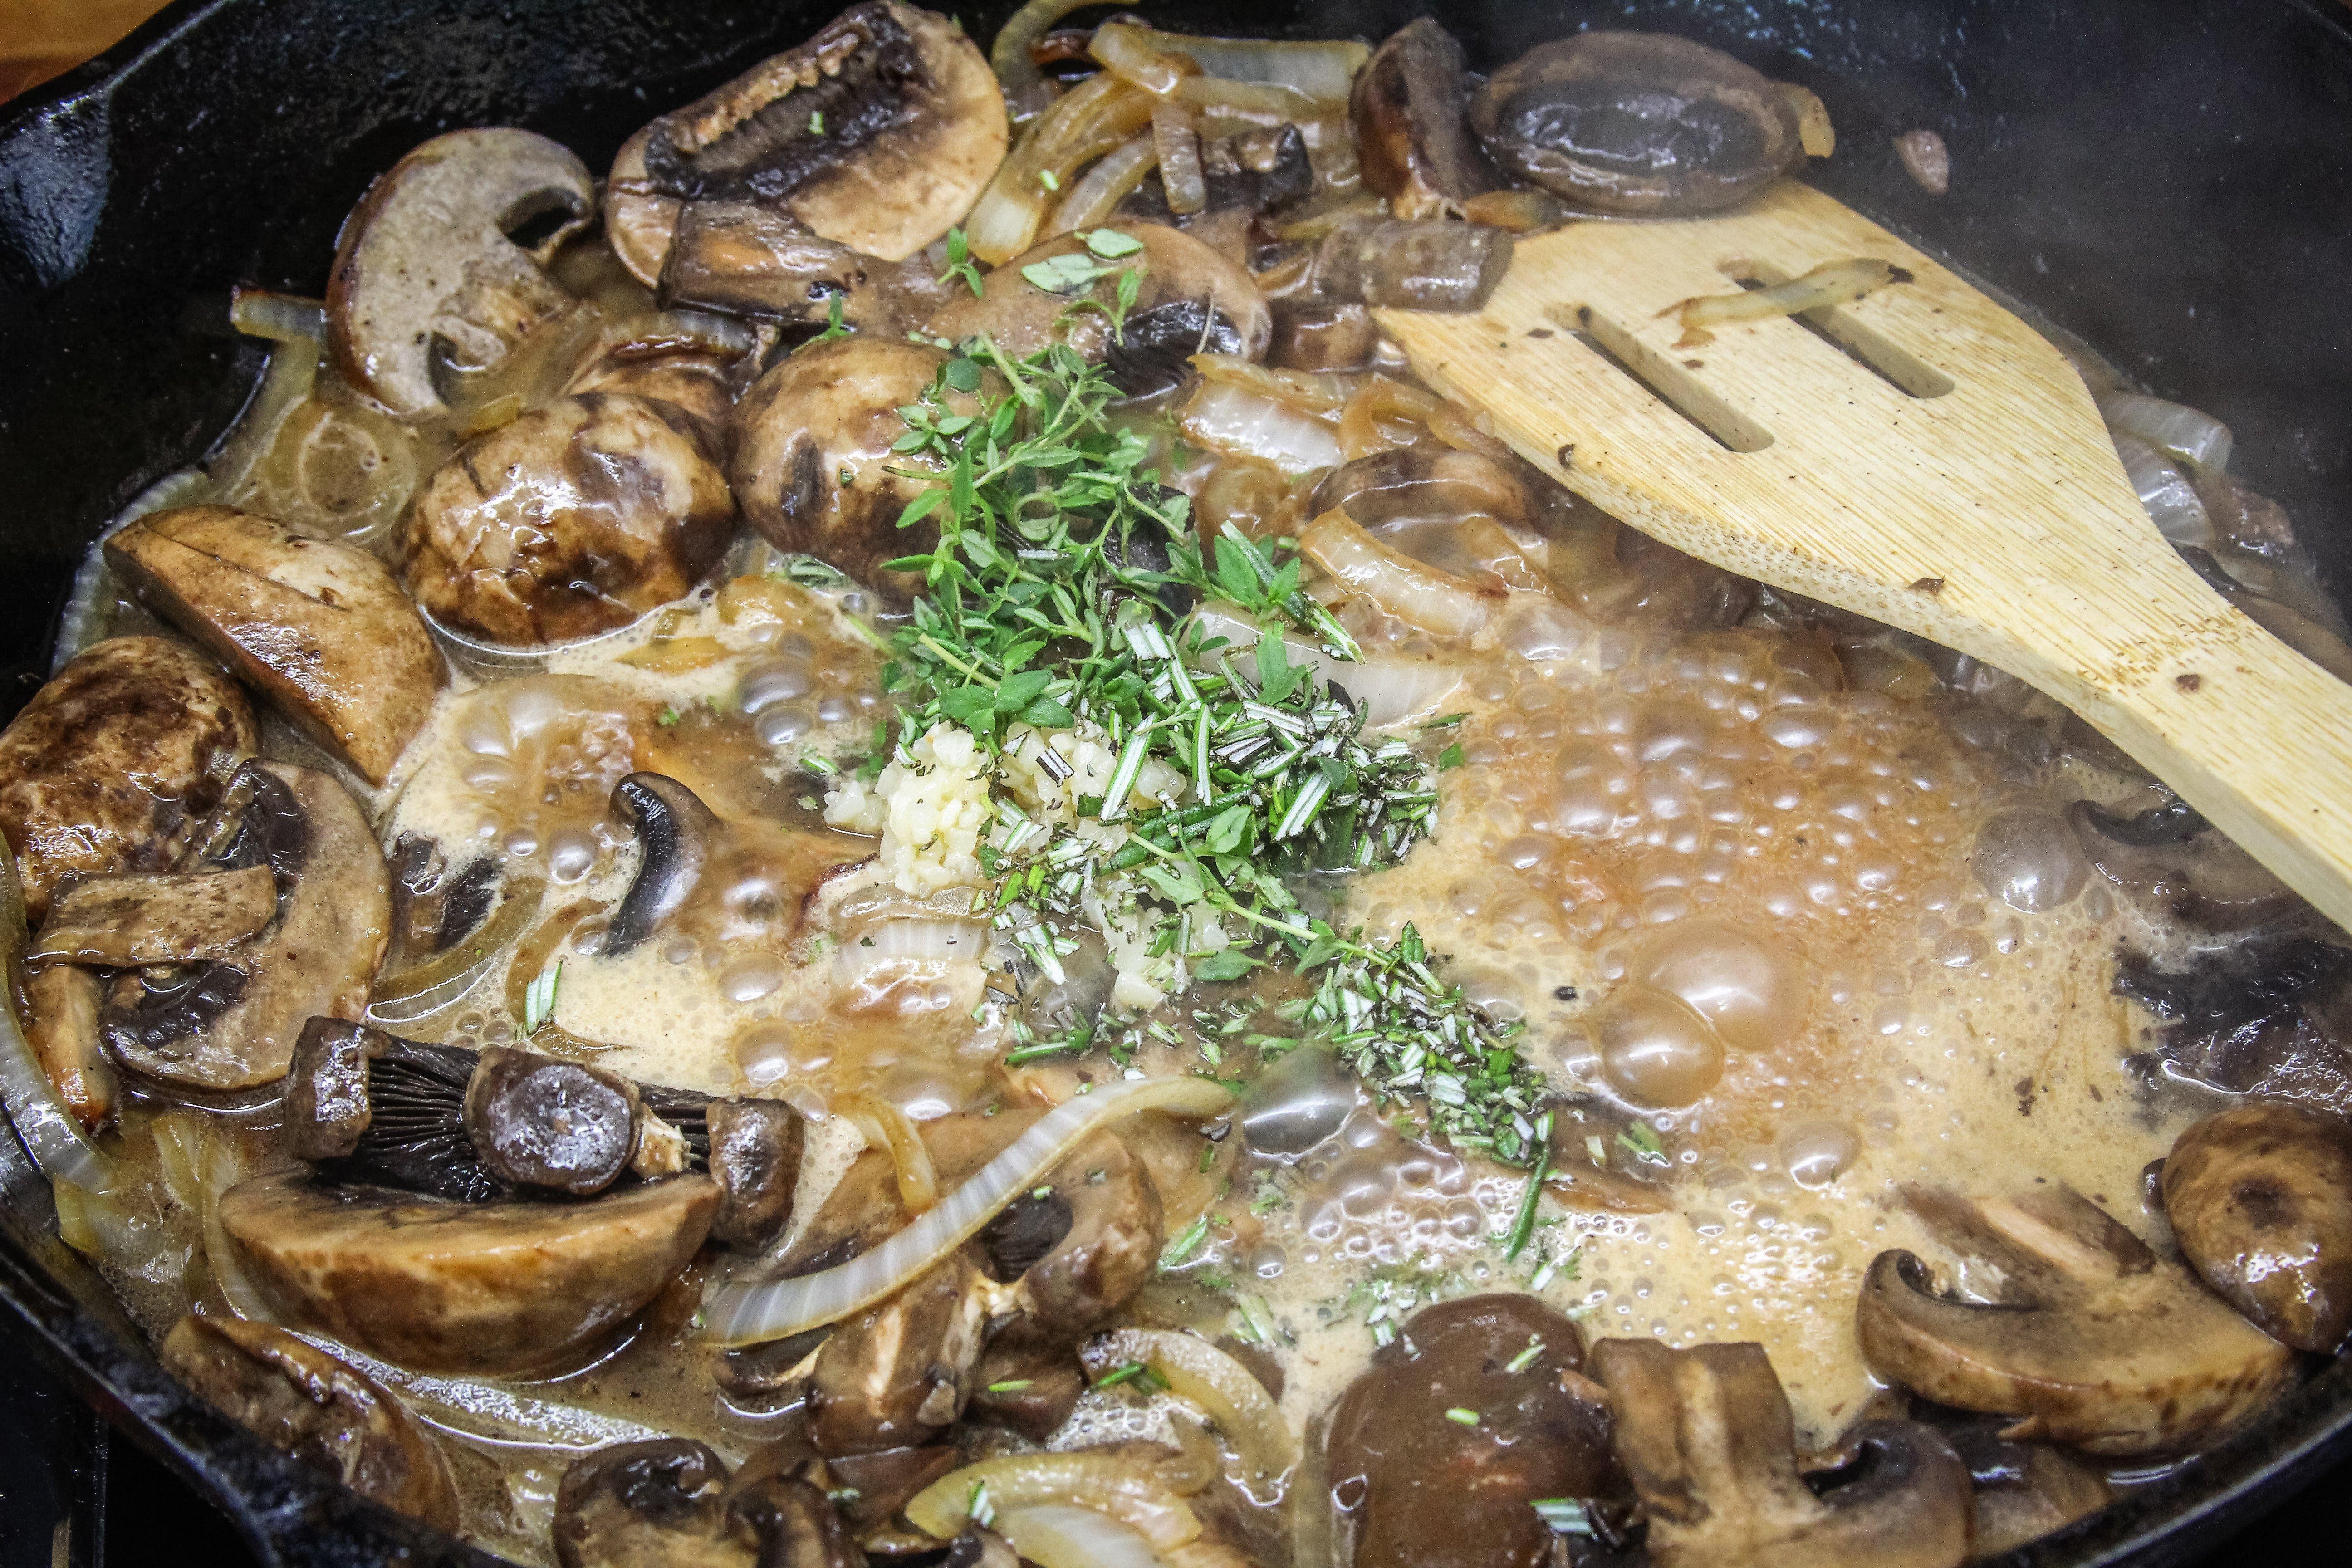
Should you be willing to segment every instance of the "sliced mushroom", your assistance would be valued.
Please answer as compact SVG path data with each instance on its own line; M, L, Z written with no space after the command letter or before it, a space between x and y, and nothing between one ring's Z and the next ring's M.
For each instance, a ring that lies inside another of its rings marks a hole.
M859 1154L828 1193L807 1226L775 1261L776 1278L793 1278L837 1265L859 1255L903 1227L911 1217L900 1204L894 1160L887 1150L870 1148ZM1013 1110L992 1116L978 1111L954 1112L914 1124L941 1189L950 1190L968 1179L1017 1138L1035 1118L1034 1113Z
M586 225L595 210L593 183L586 168L568 150L544 137L510 127L452 132L421 144L374 182L345 223L327 297L329 345L345 378L404 417L417 418L444 407L434 370L436 355L470 368L494 367L521 340L568 311L574 302L541 268L562 243Z
M106 540L105 558L151 607L202 644L273 701L310 735L372 783L382 785L403 748L423 725L445 677L442 661L415 607L378 557L351 546L309 538L266 519L229 508L207 506L150 513Z
M1357 75L1350 95L1350 113L1356 132L1358 156L1365 188L1389 200L1394 216L1409 219L1458 216L1462 203L1502 183L1469 132L1464 53L1458 42L1438 22L1423 16L1384 40Z
M2162 1190L2166 1213L2187 1261L2220 1295L2264 1331L2296 1349L2331 1355L2352 1331L2352 1125L2340 1118L2284 1104L2251 1104L2206 1117L2182 1134L2163 1163Z
M707 1110L708 1165L721 1192L721 1202L711 1228L711 1239L721 1246L745 1250L761 1247L782 1231L792 1216L805 1131L799 1111L781 1100L753 1099L714 1101Z
M1343 221L1320 241L1313 259L1309 292L1318 300L1423 310L1466 312L1482 307L1507 272L1516 243L1510 231L1499 227L1439 219L1413 220L1359 216Z
M1485 151L1502 169L1586 206L1610 211L1678 215L1714 210L1752 195L1790 170L1803 156L1799 116L1769 80L1728 55L1685 39L1663 34L1593 31L1539 46L1496 73L1471 99L1469 121Z
M351 1489L442 1531L455 1531L459 1522L457 1497L445 1458L430 1434L410 1417L393 1395L357 1370L281 1328L239 1319L189 1315L174 1325L159 1348L163 1362L186 1386L271 1446L299 1460L334 1472Z
M902 260L937 238L967 212L1005 154L1010 128L997 80L976 46L947 17L890 0L871 0L846 10L798 48L772 57L705 97L655 121L640 153L651 194L690 201L746 199L768 205L823 237L887 260Z
M2059 1187L2010 1199L1971 1199L1916 1188L1906 1195L1948 1246L2000 1268L2005 1298L1997 1303L1964 1300L1935 1292L1926 1265L1906 1250L1881 1253L1866 1274L1856 1315L1861 1348L1873 1369L1938 1404L2019 1417L2010 1435L2074 1443L2095 1454L2133 1455L2178 1450L2200 1444L2249 1416L2293 1378L2293 1353L2247 1323L2185 1269L2160 1260L2137 1238L2079 1194Z
M420 607L461 632L509 647L538 645L611 630L689 592L722 554L734 523L733 500L693 417L676 404L614 393L591 392L558 399L463 446L425 481L401 526L400 576Z
M24 989L25 1038L60 1102L88 1133L96 1131L113 1121L120 1091L116 1075L102 1048L100 1019L105 984L98 975L77 966L58 964L28 974Z
M729 1500L730 1517L752 1532L761 1544L756 1568L864 1568L867 1558L852 1539L841 1514L826 1492L804 1479L769 1476L736 1492Z
M2126 815L2084 800L2072 804L2066 814L2094 867L2119 891L2156 918L2177 920L2198 931L2220 934L2245 932L2281 921L2300 908L2296 895L2252 858L2177 798L2167 797L2136 814Z
M602 1192L628 1169L637 1150L645 1110L635 1083L598 1068L507 1047L494 1046L484 1048L466 1092L462 1120L482 1165L510 1184L585 1197Z
M1354 1522L1353 1568L1535 1568L1550 1561L1551 1532L1529 1504L1542 1498L1617 1496L1624 1489L1608 1457L1609 1414L1599 1390L1580 1374L1584 1346L1574 1325L1532 1296L1492 1293L1444 1302L1415 1314L1349 1388L1331 1416L1327 1447L1330 1498ZM1460 1421L1456 1410L1475 1414L1475 1426Z
M1001 1278L1017 1279L1018 1331L1025 1339L1049 1341L1073 1339L1128 1302L1153 1277L1164 1241L1161 1199L1149 1172L1119 1138L1104 1130L1094 1134L1057 1164L1040 1185L1006 1207L985 1234Z
M1068 1420L1088 1384L1085 1368L1072 1345L1024 1341L1017 1336L1000 1336L990 1342L974 1374L975 1388L966 1412L967 1419L993 1422L1041 1445Z
M625 954L659 930L679 929L705 942L739 946L757 942L780 950L799 931L807 899L832 868L857 858L856 847L839 836L814 830L780 828L762 822L728 822L717 816L682 783L657 773L639 773L625 776L612 794L614 810L631 823L642 845L639 871L608 924L600 952L607 958Z
M677 197L662 194L654 184L646 166L645 154L658 123L646 124L623 142L615 156L605 184L605 239L627 271L648 289L657 289L677 224L686 204Z
M1367 307L1358 302L1280 298L1269 302L1273 331L1265 362L1276 367L1308 371L1353 371L1370 367L1378 351L1379 333Z
M859 579L913 591L913 579L890 579L877 571L887 561L929 550L937 538L935 525L898 528L899 514L930 482L919 476L930 461L890 449L907 431L898 408L919 402L937 384L949 355L922 344L856 335L804 347L770 368L737 405L730 478L745 519L780 550L813 554ZM980 395L948 390L940 401L947 415L976 415L982 408Z
M2352 950L2311 938L2240 940L2193 955L2181 971L2159 970L2146 957L2127 952L2119 954L2114 983L2115 993L2138 1002L2167 1022L2158 1034L2155 1058L2168 1076L2193 1080L2227 1092L2282 1100L2343 1116L2352 1116Z
M838 302L841 323L853 330L902 339L950 299L949 289L919 256L902 261L887 261L822 237L779 212L756 203L709 201L685 205L660 278L663 296L675 302L805 327L827 327Z
M217 1216L255 1277L290 1320L404 1366L430 1372L524 1376L576 1363L654 1299L701 1247L719 1198L708 1176L686 1174L629 1187L585 1203L452 1204L369 1187L323 1187L297 1175L278 1174L248 1180L221 1194Z
M1103 360L1114 344L1108 312L1124 275L1140 272L1137 296L1129 310L1128 336L1135 344L1185 355L1204 351L1262 359L1272 333L1271 314L1249 271L1182 230L1147 224L1129 224L1112 230L1142 248L1108 258L1076 233L1055 235L989 273L980 297L960 288L929 321L928 332L958 342L984 333L1008 356L1023 356L1060 342L1089 360ZM1039 278L1054 276L1056 257L1093 266L1098 275L1081 282L1079 273L1064 274L1068 288L1040 288ZM1095 247L1104 244L1099 229L1090 231ZM1073 310L1083 300L1101 309Z
M845 1493L841 1508L846 1522L857 1531L885 1529L916 1494L962 1462L958 1449L950 1443L929 1447L891 1449L858 1455L838 1456L821 1461L831 1489Z
M562 390L564 395L600 392L623 394L669 404L685 411L698 423L707 452L723 454L735 393L737 366L751 347L749 332L738 342L710 332L657 328L607 336L580 364Z
M134 873L72 881L60 888L26 958L36 966L52 963L104 967L121 967L226 958L268 925L277 913L278 897L274 875L266 864L238 869L156 874Z
M669 1437L601 1447L571 1464L559 1486L551 1536L558 1563L570 1568L754 1568L755 1544L747 1531L737 1534L726 1509L727 1465L709 1446L689 1438Z
M123 1064L143 1076L192 1089L218 1092L259 1087L284 1077L299 1033L312 1016L355 1020L362 1015L390 929L389 878L373 833L350 795L328 773L257 759L238 770L219 809L184 858L183 870L267 865L278 886L278 913L272 927L226 959L184 968L126 972L114 982L101 1023L108 1046Z
M1650 1341L1610 1340L1595 1345L1591 1363L1616 1415L1615 1450L1648 1516L1647 1556L1657 1568L1743 1568L1760 1563L1801 1563L1823 1568L1954 1568L1968 1556L1970 1513L1969 1472L1948 1445L1924 1426L1906 1421L1866 1421L1852 1434L1860 1473L1819 1496L1798 1469L1790 1407L1761 1345L1711 1343L1677 1351Z
M818 1451L831 1457L921 1446L959 1418L973 1389L973 1377L995 1293L968 1247L956 1251L887 1300L835 1330L818 1352L809 1391L810 1435Z
M59 879L68 873L95 875L168 869L187 833L213 809L237 763L258 746L258 733L245 697L234 683L199 653L161 637L137 636L106 639L79 653L38 690L0 736L0 826L18 860L28 919L41 921Z
M2000 1435L2001 1418L1965 1415L1894 1393L1897 1410L1905 1406L1948 1443L1968 1469L1973 1487L1970 1562L1990 1560L2100 1510L2116 1493L2101 1469L2071 1451L2047 1443L2011 1440ZM1859 1457L1845 1453L1855 1446L1841 1443L1841 1458Z

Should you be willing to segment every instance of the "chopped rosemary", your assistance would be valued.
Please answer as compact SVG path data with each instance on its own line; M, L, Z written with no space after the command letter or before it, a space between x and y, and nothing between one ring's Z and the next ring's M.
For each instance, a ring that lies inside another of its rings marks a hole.
M1595 1533L1585 1502L1581 1500L1570 1498L1535 1500L1530 1505L1547 1526L1556 1533L1589 1537Z
M992 1394L1015 1393L1024 1391L1032 1386L1033 1379L1010 1379L990 1384L986 1387L986 1391Z
M1546 1347L1541 1337L1531 1336L1528 1346L1506 1363L1506 1372L1516 1374L1523 1372L1536 1361Z
M1465 1426L1475 1427L1480 1424L1480 1416L1476 1411L1465 1407L1456 1406L1448 1408L1444 1414L1448 1420Z
M559 959L554 965L533 979L525 989L524 1035L533 1034L545 1022L552 1017L562 969L562 961Z
M1209 1228L1209 1220L1205 1212L1167 1245L1160 1259L1159 1268L1168 1269L1180 1266L1198 1250L1206 1238Z

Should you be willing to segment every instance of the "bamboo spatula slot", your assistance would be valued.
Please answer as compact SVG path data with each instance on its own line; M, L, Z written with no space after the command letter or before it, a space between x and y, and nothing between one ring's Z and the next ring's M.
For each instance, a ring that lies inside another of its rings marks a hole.
M2340 924L2352 924L2352 690L2275 640L2214 593L2167 544L2137 502L2082 378L2051 343L1945 268L1830 197L1789 181L1733 213L1682 222L1578 224L1521 243L1509 273L1483 310L1456 315L1381 310L1381 321L1433 387L1489 416L1498 437L1570 489L1651 535L1719 566L1874 617L1975 656L2043 689L2110 737ZM1704 347L1678 348L1680 300L1798 277L1823 262L1884 259L1911 276L1855 301L1790 319L1717 324Z

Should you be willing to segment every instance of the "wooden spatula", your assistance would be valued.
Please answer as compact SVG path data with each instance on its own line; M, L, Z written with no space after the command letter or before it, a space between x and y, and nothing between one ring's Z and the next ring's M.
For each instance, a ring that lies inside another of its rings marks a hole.
M2082 379L2049 342L1946 268L1833 199L1790 181L1729 215L1676 222L1580 224L1521 243L1505 282L1478 313L1379 312L1430 385L1490 416L1498 437L1575 491L1661 541L1727 569L1874 617L1969 654L2034 684L2111 738L2338 924L2352 926L2352 690L2228 605L2175 554L2140 507ZM1807 318L1835 343L1790 318L1716 327L1706 346L1682 348L1678 301L1795 278L1822 264L1861 258L1885 260L1911 279Z

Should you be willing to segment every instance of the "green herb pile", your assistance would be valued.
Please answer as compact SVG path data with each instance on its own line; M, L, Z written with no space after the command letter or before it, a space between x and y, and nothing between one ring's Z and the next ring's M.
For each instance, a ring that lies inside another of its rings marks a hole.
M1125 829L1082 832L1030 818L1000 789L997 827L981 858L995 881L995 922L1055 983L1090 902L1142 927L1176 994L1190 981L1237 982L1269 965L1307 976L1313 990L1274 1009L1297 1034L1252 1036L1264 1055L1309 1038L1328 1038L1376 1094L1424 1103L1433 1130L1518 1166L1539 1159L1536 1108L1542 1082L1510 1044L1517 1026L1490 1022L1437 979L1416 932L1385 944L1338 931L1303 908L1286 878L1392 865L1432 828L1438 800L1428 764L1407 739L1364 734L1365 709L1286 650L1285 634L1301 637L1337 660L1359 657L1349 634L1300 585L1300 566L1228 528L1210 561L1195 544L1187 497L1158 483L1146 439L1105 417L1117 391L1103 370L1060 346L1015 361L980 339L949 360L925 397L898 410L908 427L895 449L936 463L946 478L909 505L899 525L936 524L936 548L890 563L891 570L921 574L926 589L892 640L885 680L902 700L898 728L866 763L869 776L942 720L967 728L993 752L1013 725L1097 730L1118 760L1103 795L1077 801L1080 818ZM1087 1026L1043 1040L1016 1025L1015 1062L1108 1046L1123 1058L1143 1037ZM1264 629L1254 648L1208 636L1171 605L1192 595L1228 602ZM1185 795L1156 810L1129 810L1130 795L1152 762L1183 776ZM1195 945L1212 919L1228 944ZM987 395L991 372L1008 390Z

